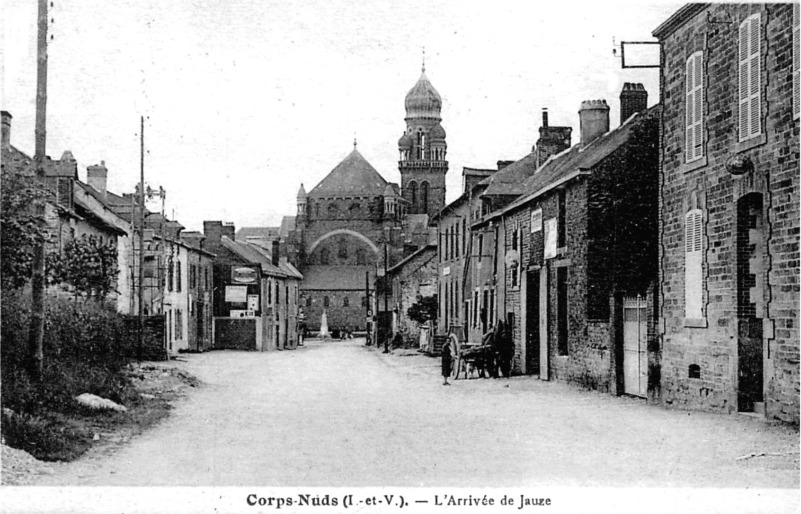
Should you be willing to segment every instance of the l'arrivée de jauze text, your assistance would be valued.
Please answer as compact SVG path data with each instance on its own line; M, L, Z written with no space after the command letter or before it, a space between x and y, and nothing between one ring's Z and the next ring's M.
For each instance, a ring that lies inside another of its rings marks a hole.
M525 507L546 506L551 506L551 498L537 498L527 497L521 494L518 502L512 497L505 494L497 504L496 499L487 495L481 496L475 496L471 495L465 496L457 496L445 494L446 495L434 495L434 506L472 506L479 507L501 505L507 507L517 506L518 510Z

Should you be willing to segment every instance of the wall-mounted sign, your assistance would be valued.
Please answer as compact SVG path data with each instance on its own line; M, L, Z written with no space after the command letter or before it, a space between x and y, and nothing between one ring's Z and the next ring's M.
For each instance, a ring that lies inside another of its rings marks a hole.
M255 312L251 310L231 310L230 313L230 317L235 318L251 318L255 317Z
M547 259L556 257L557 253L557 218L552 218L545 221L544 228L544 258Z
M450 274L450 266L447 266L443 268L443 276L449 276Z
M232 268L232 281L238 283L255 283L257 279L257 274L255 269L247 267L238 267L236 268Z
M234 286L226 285L225 288L225 301L232 303L247 303L247 286Z
M530 222L531 227L530 229L531 233L539 232L542 231L542 225L543 221L542 216L542 209L536 209L531 211Z
M248 310L256 311L259 310L259 295L247 295L247 298Z

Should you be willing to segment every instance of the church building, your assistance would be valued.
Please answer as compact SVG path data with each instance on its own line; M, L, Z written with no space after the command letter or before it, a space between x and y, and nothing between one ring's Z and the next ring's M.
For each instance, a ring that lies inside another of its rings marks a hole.
M297 196L297 213L294 230L289 237L289 250L304 278L301 284L301 303L306 315L307 328L312 331L319 331L324 311L330 332L342 330L360 331L366 329L367 319L374 308L382 309L383 304L375 302L376 277L411 253L429 243L428 219L445 205L445 177L447 170L445 132L440 123L442 102L440 95L428 80L423 66L421 77L405 97L406 127L399 142L401 185L388 181L359 153L355 140L353 149L327 176L307 193L302 183Z

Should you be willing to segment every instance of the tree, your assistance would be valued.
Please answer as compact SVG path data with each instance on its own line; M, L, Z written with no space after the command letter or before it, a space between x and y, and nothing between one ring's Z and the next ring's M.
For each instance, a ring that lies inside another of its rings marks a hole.
M0 281L3 289L19 289L31 279L33 257L36 246L44 243L47 238L47 229L44 219L36 213L32 206L48 201L52 196L52 192L45 188L34 177L16 173L4 173L0 185Z
M423 324L430 320L437 320L437 310L438 308L437 295L433 295L431 296L419 297L417 301L408 308L407 314L410 319L419 323Z
M63 253L59 255L51 254L48 260L48 276L51 283L60 283L66 286L78 295L84 295L88 298L93 297L98 300L104 300L115 287L118 269L117 262L117 247L110 243L102 243L97 237L84 235L70 241L65 245Z

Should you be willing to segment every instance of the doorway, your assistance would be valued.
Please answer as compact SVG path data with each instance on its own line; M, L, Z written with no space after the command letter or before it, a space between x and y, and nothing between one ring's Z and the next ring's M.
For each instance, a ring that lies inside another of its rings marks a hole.
M764 315L765 261L763 208L762 195L757 193L751 193L742 197L737 204L737 288L738 344L737 364L738 372L738 410L742 412L764 412L763 393L764 378L763 339L762 320Z
M648 370L647 347L647 306L645 297L623 297L623 371L624 393L642 397L647 397Z
M526 275L526 284L525 313L526 319L525 328L525 352L526 358L525 369L528 374L540 374L540 329L539 325L540 295L540 284L539 286L540 275L539 270L535 271L528 271Z

